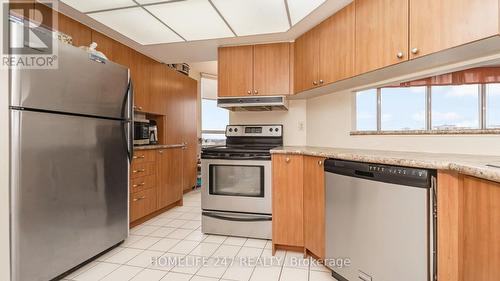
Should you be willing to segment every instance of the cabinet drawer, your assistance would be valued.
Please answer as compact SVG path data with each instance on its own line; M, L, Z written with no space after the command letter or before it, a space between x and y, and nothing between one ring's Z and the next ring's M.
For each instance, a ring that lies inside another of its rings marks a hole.
M149 189L132 194L130 198L130 220L131 222L141 218L154 212L157 208L157 204L156 189Z
M153 175L155 174L155 163L141 163L135 164L137 163L132 163L130 174L130 178L132 179Z
M148 176L142 177L138 177L131 180L130 188L130 192L133 193L156 187L156 178L153 174Z
M133 165L136 164L144 163L149 162L154 162L156 159L156 155L155 150L144 150L140 151L136 151L134 152L133 161Z

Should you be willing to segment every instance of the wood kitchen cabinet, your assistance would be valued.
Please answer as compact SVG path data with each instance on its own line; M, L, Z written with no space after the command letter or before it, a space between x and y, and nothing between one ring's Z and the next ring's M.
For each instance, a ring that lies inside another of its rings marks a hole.
M303 185L304 207L304 247L308 252L321 259L325 259L325 193L324 170L324 162L325 158L306 156L304 156L304 180Z
M307 32L297 39L295 43L294 64L294 83L295 93L300 92L331 83L354 76L355 16L355 3L352 3L341 10L314 28Z
M59 31L68 35L72 37L74 47L86 46L90 46L92 42L92 30L88 27L58 12L58 29ZM43 5L38 3L35 5Z
M158 209L164 208L182 199L182 149L180 148L173 148L169 149L161 149L157 151L158 155Z
M303 157L300 155L274 154L272 157L272 210L273 214L272 229L272 235L273 251L279 246L304 248L304 211L303 182L304 172Z
M246 46L224 47L218 49L218 96L220 97L243 96L252 94L253 88L253 46Z
M437 201L438 223L437 231L438 259L438 281L485 281L498 280L500 276L500 221L500 183L493 182L447 171L439 171L438 176Z
M186 87L183 97L183 124L182 128L183 132L182 136L185 147L183 150L183 190L188 191L196 186L197 176L198 154L198 148L197 121L198 85L196 81L188 78L185 83Z
M273 44L263 44L254 46L254 50L253 93L256 95L286 95L290 94L290 43L275 43Z
M288 95L291 91L290 87L291 71L291 43L275 43L269 44L228 47L221 47L218 51L218 96L222 97L258 95L262 96L277 95Z
M442 0L438 1L432 0L410 0L410 58L415 58L446 49L464 44L481 39L499 34L499 0Z
M356 14L355 45L355 64L356 74L360 74L402 62L408 60L408 43L409 21L408 9L409 7L409 0L356 0L355 6Z

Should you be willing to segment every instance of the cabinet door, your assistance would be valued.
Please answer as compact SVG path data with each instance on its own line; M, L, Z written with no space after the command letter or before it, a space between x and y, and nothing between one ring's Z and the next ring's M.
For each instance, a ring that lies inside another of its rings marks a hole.
M325 159L316 157L304 157L304 183L303 187L304 197L304 241L306 249L307 249L319 258L325 258L325 194L324 171L323 163Z
M294 86L295 94L318 86L319 77L319 31L318 27L316 27L296 39L294 49Z
M218 96L221 97L251 95L253 88L253 46L238 46L234 47L223 47L218 49Z
M414 58L488 37L493 36L498 34L499 30L498 22L499 18L498 11L499 11L498 0L442 0L438 1L432 0L410 0L411 5L410 10L410 42L411 58Z
M89 46L92 42L91 36L92 30L88 27L58 12L58 30L61 32L71 36L73 41L73 45L77 47L84 46ZM37 3L38 6L42 4Z
M165 71L166 66L162 64L154 61L151 65L150 94L150 103L151 113L163 114L167 114L167 106L166 102L167 98L166 89L165 75Z
M198 86L197 81L192 79L188 78L186 84L186 91L183 97L184 110L183 135L183 142L186 146L183 152L183 190L191 190L196 184L197 177L198 147L197 124L197 106L198 94L197 96Z
M409 17L408 12L409 0L357 0L355 4L356 16L355 48L356 74L360 74L402 62L408 60L408 31Z
M273 182L272 199L273 224L272 233L272 240L273 244L300 247L304 247L303 196L303 157L299 155L283 155L273 155L272 166Z
M131 57L131 49L128 47L96 31L92 31L92 40L90 41L97 43L97 50L103 53L109 60L122 65L130 69L131 60L130 55Z
M178 201L182 198L182 150L177 148L173 149L158 150L158 209L164 208Z
M183 130L182 126L184 117L183 94L185 87L182 79L190 79L185 76L172 69L167 68L165 72L166 86L166 93L167 97L166 104L167 126L166 125L167 133L167 144L182 144L183 140Z
M290 43L276 43L274 44L269 44L255 45L254 48L254 94L261 95L286 95L290 94Z
M136 111L147 112L150 108L149 82L151 75L151 69L149 65L150 59L143 55L137 52L133 51L132 54L132 62L130 66L131 76L133 81L134 89L134 108Z
M323 22L319 26L319 85L327 84L354 76L354 57L355 35L355 4L352 3L335 14Z

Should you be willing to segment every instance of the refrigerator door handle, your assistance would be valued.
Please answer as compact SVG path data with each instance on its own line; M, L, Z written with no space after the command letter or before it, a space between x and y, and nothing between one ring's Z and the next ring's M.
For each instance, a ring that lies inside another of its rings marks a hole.
M124 136L126 144L127 149L127 153L130 163L132 161L134 150L133 142L134 138L133 123L133 87L132 80L129 79L129 83L127 89L127 90L122 106L122 118L127 126L127 129L124 128Z

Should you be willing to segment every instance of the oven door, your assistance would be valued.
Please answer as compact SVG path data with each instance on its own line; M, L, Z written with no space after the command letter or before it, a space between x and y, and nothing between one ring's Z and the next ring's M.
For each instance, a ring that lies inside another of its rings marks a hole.
M208 210L225 211L249 213L260 214L271 214L272 203L271 200L271 160L242 160L202 159L202 210Z

